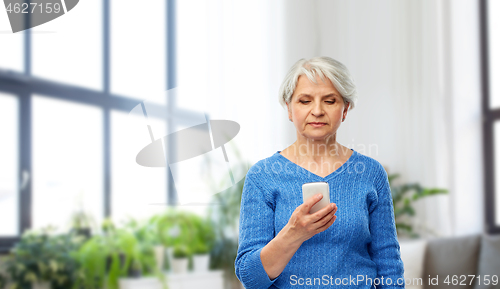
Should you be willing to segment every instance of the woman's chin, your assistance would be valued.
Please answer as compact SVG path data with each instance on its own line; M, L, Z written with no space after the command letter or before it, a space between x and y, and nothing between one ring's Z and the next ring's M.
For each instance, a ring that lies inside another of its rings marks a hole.
M329 141L329 138L331 138L331 134L308 134L310 135L305 135L306 138L311 141L318 142L322 142Z

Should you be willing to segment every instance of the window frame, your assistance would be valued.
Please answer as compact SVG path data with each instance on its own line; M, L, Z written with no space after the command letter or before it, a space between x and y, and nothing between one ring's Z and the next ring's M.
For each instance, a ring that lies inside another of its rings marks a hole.
M479 0L480 7L479 11L480 27L481 75L482 99L481 103L482 109L482 122L483 144L484 192L484 204L485 212L484 217L486 232L489 234L500 234L500 224L496 224L495 219L495 212L500 212L500 208L495 207L495 199L500 196L495 196L495 164L494 157L495 153L494 142L494 123L500 120L500 108L490 109L490 94L489 49L488 7L488 0Z

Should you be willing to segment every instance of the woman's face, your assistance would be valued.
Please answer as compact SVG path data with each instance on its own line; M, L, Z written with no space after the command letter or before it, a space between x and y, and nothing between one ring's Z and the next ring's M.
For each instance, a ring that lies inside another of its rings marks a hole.
M339 127L343 119L347 114L349 103L345 105L342 97L329 79L325 77L326 84L318 75L316 78L317 84L312 83L305 75L299 76L296 88L289 104L287 104L289 115L295 126L298 134L309 139L318 140L323 140L334 135ZM313 123L322 123L317 125Z

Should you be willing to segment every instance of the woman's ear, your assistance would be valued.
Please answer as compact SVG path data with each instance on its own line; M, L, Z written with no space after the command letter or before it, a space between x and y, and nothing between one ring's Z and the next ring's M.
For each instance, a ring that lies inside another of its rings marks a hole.
M289 120L292 121L292 115L290 107L288 103L286 103L287 107Z
M343 117L342 121L344 121L347 115L348 107L349 109L350 102L347 102L344 109L343 113Z

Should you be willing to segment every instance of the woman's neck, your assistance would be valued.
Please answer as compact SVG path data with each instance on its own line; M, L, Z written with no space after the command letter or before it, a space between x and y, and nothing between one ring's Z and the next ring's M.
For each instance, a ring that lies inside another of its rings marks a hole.
M329 160L337 160L347 155L349 149L343 146L337 142L335 138L326 139L322 141L318 141L305 138L304 139L298 140L289 147L288 154L300 160L308 160L318 162Z

